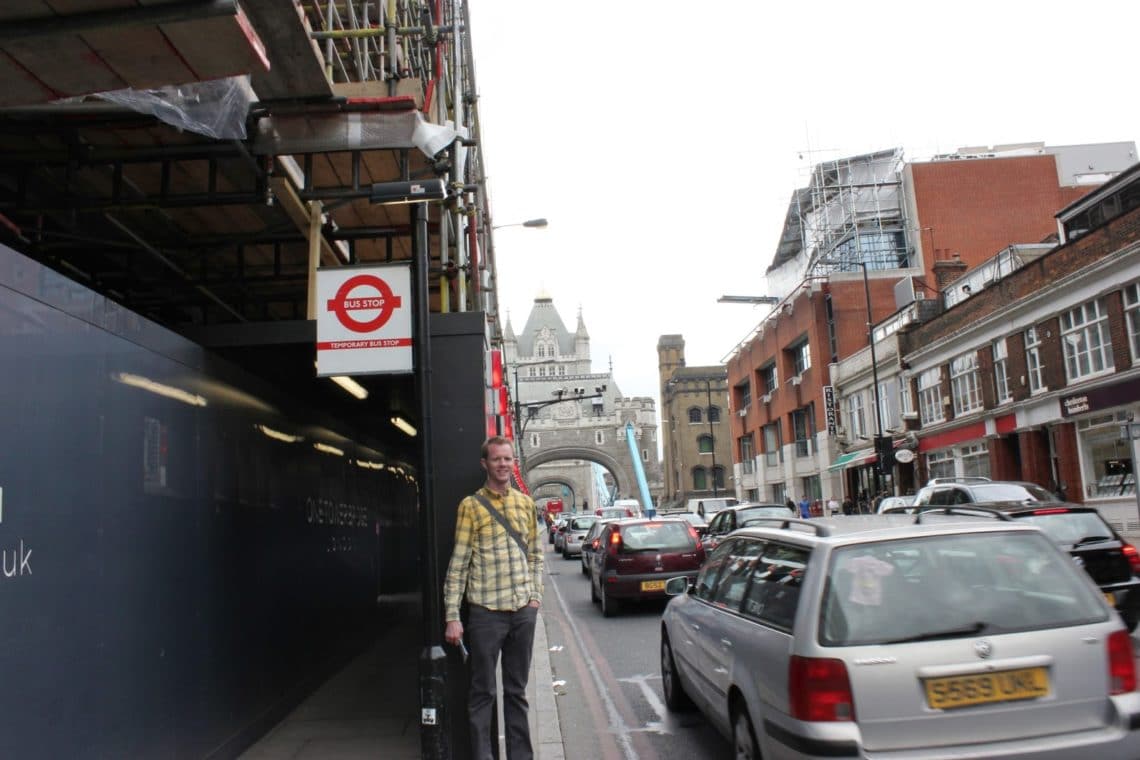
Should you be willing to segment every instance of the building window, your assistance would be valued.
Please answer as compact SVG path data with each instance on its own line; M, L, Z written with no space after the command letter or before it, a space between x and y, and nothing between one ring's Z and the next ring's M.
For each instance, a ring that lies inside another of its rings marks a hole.
M1008 377L1008 356L1005 338L993 342L992 348L995 390L995 398L998 404L1013 400Z
M792 422L796 453L796 457L808 457L812 455L812 443L814 436L814 424L812 418L810 406L792 412Z
M1120 428L1127 423L1127 416L1123 411L1079 421L1077 425L1078 439L1082 463L1082 478L1084 482L1085 497L1091 499L1117 497L1134 494L1135 480L1130 441L1121 439Z
M892 377L880 383L879 388L881 424L883 430L899 428L901 422L900 415L899 385L900 381L898 377Z
M714 443L712 435L705 434L698 437L697 442L698 448L698 452L702 454L709 454L713 452Z
M604 431L600 430L595 430L595 445L604 445L605 441Z
M778 423L771 423L763 427L765 462L766 466L776 466L779 462L781 444L779 432Z
M532 433L530 440L530 448L538 448L540 444L540 436L536 433Z
M758 488L754 488L752 489L746 489L745 494L746 500L750 502L757 503L760 501L760 493Z
M785 483L779 482L770 485L773 503L784 503L787 499L787 492Z
M641 455L642 461L647 463L649 459L648 449L642 449L641 451Z
M1070 382L1105 373L1113 370L1113 354L1108 328L1108 316L1102 299L1096 299L1062 314L1060 319L1062 343L1067 377Z
M811 367L810 342L805 340L789 349L792 355L794 374L799 376L807 369Z
M1041 343L1036 327L1030 327L1024 334L1027 373L1029 377L1030 393L1036 393L1045 389L1043 370L1040 351Z
M546 357L546 348L545 344L541 343L536 346L536 357Z
M691 472L692 476L692 481L694 490L706 490L708 486L707 483L707 473L704 467L694 467Z
M909 380L907 376L900 376L899 381L900 408L904 414L915 414L914 401Z
M688 408L688 419L689 423L702 423L702 411L700 407L694 407L696 406Z
M534 377L535 375L535 369L534 367L530 367L529 369L528 367L528 376L530 377Z
M954 458L952 450L943 450L941 451L930 452L927 456L927 462L928 476L931 478L948 477L954 477L955 471Z
M818 475L814 475L801 478L801 495L807 497L811 502L822 498L820 479Z
M760 370L761 380L761 386L764 390L764 394L770 394L776 391L778 387L778 379L777 368L775 362L771 362Z
M743 410L748 408L751 403L750 383L746 378L744 381L733 388L734 402L735 400L734 408Z
M1131 354L1134 361L1140 361L1140 283L1132 283L1124 288L1123 296Z
M565 370L567 369L563 366L558 366L557 369L557 374L561 376L563 376L566 374Z
M725 471L723 466L718 465L713 468L714 484L716 489L724 489L725 477Z
M941 387L941 368L933 368L920 374L918 384L921 423L925 425L944 421Z
M740 459L742 466L742 472L746 474L754 472L754 451L752 434L738 438L738 444Z
M547 368L545 367L540 367L539 370L539 376L541 377L545 377L547 373Z
M864 400L862 392L854 392L848 398L849 438L852 440L861 436L866 436L866 424L864 406Z
M715 406L711 406L708 410L708 422L715 423L720 421L720 408Z
M956 416L960 416L982 408L978 374L977 369L978 365L976 352L969 352L953 359L950 364L951 391L954 411Z
M990 477L991 472L989 454L987 444L979 443L962 447L959 451L962 466L961 475L965 477Z

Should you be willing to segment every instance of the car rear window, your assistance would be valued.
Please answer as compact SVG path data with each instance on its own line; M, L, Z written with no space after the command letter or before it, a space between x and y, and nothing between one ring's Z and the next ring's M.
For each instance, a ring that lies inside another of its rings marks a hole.
M571 526L571 530L588 530L593 525L596 520L596 517L584 517L582 518L578 518L572 521Z
M798 516L785 506L774 505L772 506L762 506L740 509L737 512L737 525L744 526L748 520L764 517L793 517Z
M621 526L622 544L622 551L628 552L649 551L688 551L694 548L695 543L686 524L679 522L653 522Z
M838 548L832 554L821 612L819 642L826 647L927 640L1002 633L1085 624L1107 619L1107 613L1078 570L1044 535L1026 532L962 534L888 541Z
M1098 540L1114 539L1113 531L1096 512L1076 511L1053 511L1046 509L1038 513L1018 513L1015 517L1040 529L1056 542L1071 545Z
M1029 486L1020 484L998 483L984 483L969 486L975 501L1047 501L1053 498L1047 491L1036 486Z

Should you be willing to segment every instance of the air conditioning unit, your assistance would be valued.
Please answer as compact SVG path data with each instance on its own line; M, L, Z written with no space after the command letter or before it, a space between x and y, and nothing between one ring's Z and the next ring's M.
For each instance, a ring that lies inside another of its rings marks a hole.
M790 381L791 385L795 386L799 386L801 384L802 376L800 375L796 375L792 377L791 376Z
M761 398L762 402L765 404L770 404L771 400L771 395L770 393L768 394L764 394Z
M737 413L739 417L746 417L748 411L747 407L739 410L738 409Z

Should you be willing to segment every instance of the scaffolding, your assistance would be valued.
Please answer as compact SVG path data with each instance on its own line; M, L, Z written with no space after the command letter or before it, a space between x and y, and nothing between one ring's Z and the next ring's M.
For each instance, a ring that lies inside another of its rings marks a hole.
M809 184L793 193L775 260L767 273L775 293L791 292L804 278L857 270L865 263L870 270L901 269L912 265L913 247L909 244L902 184L904 161L901 148L821 162L812 167Z
M496 314L493 247L482 158L477 146L478 125L467 0L300 0L299 5L313 43L323 55L326 76L337 94L365 100L380 98L413 98L429 124L444 126L458 134L449 165L435 167L455 193L456 201L445 205L439 221L438 250L441 271L452 280L454 288L440 287L440 311L475 309Z

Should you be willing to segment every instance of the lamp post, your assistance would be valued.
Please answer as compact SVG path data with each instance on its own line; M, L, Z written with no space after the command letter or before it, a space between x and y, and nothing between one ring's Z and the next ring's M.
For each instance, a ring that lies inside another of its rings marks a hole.
M714 432L712 419L711 378L705 378L707 403L706 414L711 442L710 448L712 459L712 470L711 470L713 490L713 497L716 498L719 494L717 482L717 468L715 447L716 445L716 438Z
M879 493L881 487L880 476L886 476L892 463L887 461L888 457L893 453L893 448L884 442L880 394L873 324L872 305L869 289L869 282L867 264L866 260L857 262L861 268L862 272L866 306L867 330L870 353L876 423L876 435L874 441L874 446L877 457L876 467L872 470L875 496Z
M548 220L544 218L534 218L522 222L497 225L493 225L491 229L494 230L510 227L518 227L518 226L530 228L544 228L548 226Z

